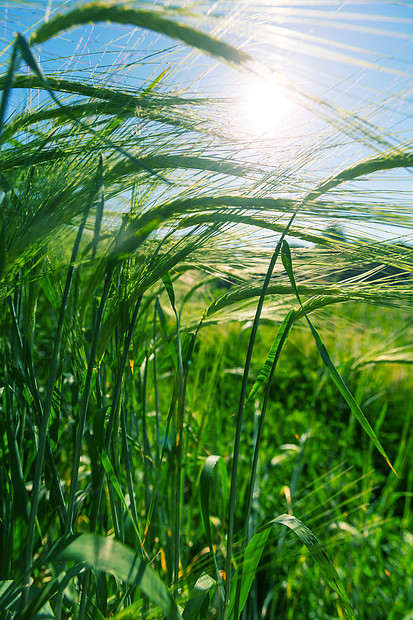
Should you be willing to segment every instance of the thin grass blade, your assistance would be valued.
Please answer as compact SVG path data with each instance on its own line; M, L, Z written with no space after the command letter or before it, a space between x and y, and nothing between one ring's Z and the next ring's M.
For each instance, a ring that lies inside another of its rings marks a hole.
M296 313L294 310L290 310L280 327L275 340L272 346L265 362L259 373L255 382L246 400L246 402L250 401L255 395L270 374L273 364L276 363L286 342L290 331L296 318Z
M112 465L105 450L103 450L101 454L101 461L109 480L112 485L124 508L129 517L140 544L142 553L142 555L145 555L142 545L142 540L135 520L132 515L128 505L124 496Z
M36 457L33 484L32 499L28 529L28 537L26 553L26 566L25 575L26 585L23 597L23 603L27 604L28 586L32 564L32 558L34 538L41 484L41 477L48 436L48 428L56 379L59 367L61 355L61 345L64 325L68 301L74 273L75 269L75 264L79 249L88 214L91 206L91 202L87 202L85 207L81 224L78 229L73 247L60 307L57 329L54 340L52 357L50 363L50 370L46 389L45 402L43 409L43 416L40 424L38 450Z
M284 240L282 250L282 261L292 286L316 343L317 348L322 359L332 379L349 406L352 412L377 449L384 458L391 469L397 474L378 438L363 412L340 375L332 361L321 338L313 324L311 322L301 302L292 268L292 261L290 249L288 243Z
M184 383L183 360L180 325L180 321L175 304L175 294L171 277L168 271L162 275L162 280L167 292L176 320L176 328L178 355L177 380L178 382L178 402L176 420L176 458L177 462L175 483L174 530L174 586L176 593L178 583L181 542L182 496L182 475L184 410L185 402Z
M223 497L224 507L226 503L227 474L224 462L221 456L211 455L206 460L202 470L200 481L200 502L202 519L207 540L213 560L217 578L217 582L220 588L222 583L212 537L210 519L210 496L212 480L216 466L218 465L221 478L221 488L223 492Z
M103 158L101 154L99 158L98 175L98 181L97 198L96 213L93 242L92 259L96 254L99 241L104 207L104 190L103 167Z
M305 526L302 522L293 516L284 514L273 520L270 524L280 523L291 529L308 548L312 557L319 567L330 587L335 591L338 596L344 611L348 620L355 620L355 616L344 586L336 570L318 541L310 529Z
M16 71L17 73L20 57L17 51L17 42L13 46L9 66L3 85L3 91L1 100L0 105L0 139L1 137L2 131L10 92L12 88Z

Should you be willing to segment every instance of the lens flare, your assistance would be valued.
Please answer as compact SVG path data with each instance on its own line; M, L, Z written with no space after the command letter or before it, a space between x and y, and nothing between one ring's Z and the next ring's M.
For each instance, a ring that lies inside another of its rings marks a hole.
M268 80L254 79L249 82L241 96L237 118L237 122L241 125L243 131L251 135L271 134L282 133L287 120L298 108L296 104L289 98L285 90L277 82Z

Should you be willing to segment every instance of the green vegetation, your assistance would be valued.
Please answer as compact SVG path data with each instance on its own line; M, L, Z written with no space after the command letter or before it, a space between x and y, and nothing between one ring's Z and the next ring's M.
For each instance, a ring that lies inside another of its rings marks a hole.
M413 225L404 189L413 154L401 107L396 125L376 122L382 109L393 110L387 91L372 89L372 110L346 109L283 79L290 97L314 114L315 129L287 137L239 136L231 123L234 101L207 91L209 72L220 85L238 72L271 81L277 76L259 46L247 45L255 12L248 6L218 3L211 13L195 13L186 6L92 2L45 14L34 28L7 41L0 80L0 344L0 618L167 618L239 620L277 617L297 620L343 618L408 620L413 607L412 550L412 362L413 253L410 244L363 238L365 227L403 226L410 231ZM264 25L257 11L254 35L269 56L271 34L280 32L269 11ZM375 68L357 48L337 43L342 52L330 54L374 72ZM78 52L90 35L105 42L96 56ZM392 77L392 96L409 73L383 67ZM319 11L297 11L297 25L323 18ZM353 13L349 18L354 33L372 33ZM305 51L329 49L314 38ZM21 5L10 3L11 15Z

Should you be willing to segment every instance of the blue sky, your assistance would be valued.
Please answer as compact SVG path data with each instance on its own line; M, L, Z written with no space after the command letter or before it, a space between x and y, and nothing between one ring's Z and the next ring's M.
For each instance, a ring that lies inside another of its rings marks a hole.
M328 2L324 1L256 2L250 0L240 4L245 9L240 21L233 2L215 3L215 13L231 16L231 33L213 14L206 16L212 3L197 4L179 3L187 8L200 10L205 19L200 24L200 28L243 48L271 69L272 78L265 77L258 88L256 80L197 53L192 54L189 61L182 63L189 50L176 41L128 27L105 24L76 28L35 49L45 73L82 77L97 85L108 79L122 87L143 88L166 68L170 68L164 83L177 92L223 97L230 100L228 123L231 131L250 132L251 140L268 144L268 155L276 161L307 140L316 140L318 135L331 134L331 128L322 120L314 100L321 98L329 104L366 120L394 146L404 145L413 139L413 2L366 1ZM61 3L49 1L5 2L0 7L0 61L4 72L15 30L29 35L31 26L56 12ZM343 134L341 148L328 148L314 160L314 177L322 177L324 169L332 172L386 147L378 144L363 146ZM400 171L358 183L361 192L375 191L375 198L392 201L392 193L399 191L401 201L411 185L410 171ZM16 92L11 105L24 105L26 101L22 92ZM191 23L198 23L189 16L182 16ZM147 8L164 3L146 3ZM272 80L274 89L265 90ZM331 141L340 139L338 132ZM66 3L66 9L74 4Z

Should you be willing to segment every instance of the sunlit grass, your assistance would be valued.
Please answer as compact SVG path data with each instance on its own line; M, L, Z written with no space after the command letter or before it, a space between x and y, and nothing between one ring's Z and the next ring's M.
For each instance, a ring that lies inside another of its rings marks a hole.
M0 283L1 510L0 607L3 617L103 618L108 617L258 618L405 617L412 607L409 567L412 486L410 380L413 253L408 242L412 228L407 182L413 162L407 106L396 104L412 68L405 16L343 9L274 7L261 3L219 3L206 11L147 3L126 5L101 2L56 6L8 4L5 19L0 112ZM384 29L395 46L378 61L374 53Z

